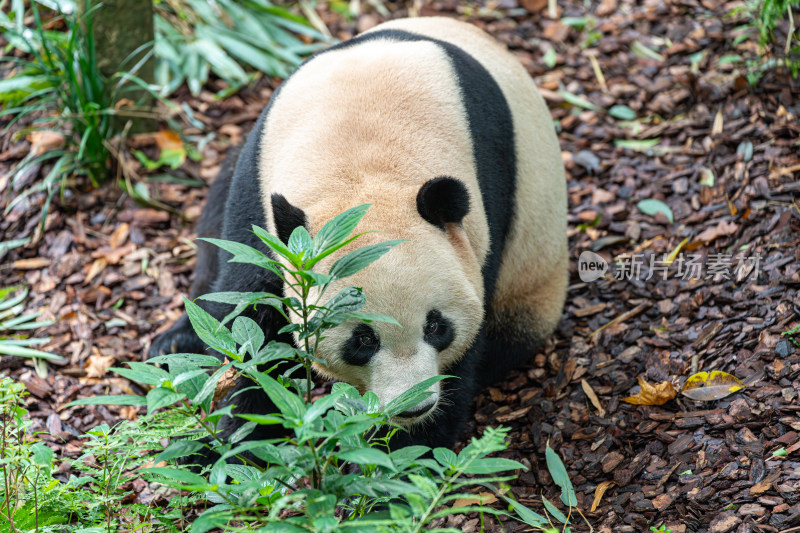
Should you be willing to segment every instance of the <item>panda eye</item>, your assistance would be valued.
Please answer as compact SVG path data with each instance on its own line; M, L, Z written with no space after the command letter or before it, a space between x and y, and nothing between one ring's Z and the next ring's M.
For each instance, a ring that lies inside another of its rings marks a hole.
M380 349L380 340L376 333L372 328L365 324L360 324L354 328L350 337L344 344L342 348L342 358L345 363L355 366L362 366L367 364Z
M439 321L435 319L427 322L425 326L424 331L426 335L431 335L436 333L440 326Z
M367 346L371 346L375 343L376 339L373 335L362 335L359 337L359 341L362 345Z
M455 330L451 321L438 310L434 309L427 314L425 323L423 327L424 341L439 351L446 349L451 344L455 337Z

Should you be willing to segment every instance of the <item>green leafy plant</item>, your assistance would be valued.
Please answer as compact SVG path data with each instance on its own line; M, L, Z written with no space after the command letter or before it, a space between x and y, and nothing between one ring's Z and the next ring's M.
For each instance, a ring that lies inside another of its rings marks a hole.
M649 530L658 533L672 533L671 529L666 527L666 525L662 524L656 528L655 526L650 526Z
M153 417L145 416L135 421L126 421L112 429L103 423L88 433L82 456L71 465L80 475L72 475L65 483L53 477L56 459L53 450L31 433L32 421L24 407L27 394L24 385L4 376L0 381L0 531L37 531L47 526L69 525L71 531L84 532L115 531L123 524L133 529L146 525L154 532L153 524L171 525L163 530L178 531L174 525L181 522L186 507L193 503L190 497L171 498L166 509L129 501L131 482L139 476L138 470L149 458L147 452L155 441L188 432L189 421L181 418L173 412L165 412Z
M54 195L82 176L87 177L93 186L98 186L110 177L111 164L117 152L110 140L124 132L125 124L114 117L151 116L140 110L117 110L115 105L135 90L147 86L134 75L139 68L107 78L99 72L92 26L92 14L100 5L79 16L75 14L57 14L45 24L36 3L31 2L30 11L34 24L33 29L25 26L26 13L23 2L14 2L15 13L0 13L0 26L4 38L14 47L23 53L22 57L5 57L1 59L14 64L13 74L0 82L0 117L12 117L3 131L5 133L21 119L32 122L31 126L17 131L17 137L31 133L41 141L34 141L31 152L11 171L8 191L24 189L6 205L5 215L30 197L43 193L44 201L41 211L42 227ZM28 178L46 164L50 166L41 181L28 186ZM47 29L58 19L62 19L67 30L59 31Z
M783 332L782 331L782 336L786 336L794 345L800 347L800 324L791 329Z
M24 314L24 302L28 294L28 289L17 286L0 288L0 355L34 358L38 370L43 371L44 361L62 361L63 359L55 354L33 348L50 342L50 337L28 337L25 332L49 325L53 322L36 320L41 314L40 312Z
M186 82L193 95L198 95L211 72L226 82L230 87L222 94L229 94L253 79L252 68L269 76L284 78L299 65L304 56L320 48L321 44L307 44L298 35L313 41L330 40L311 26L305 18L266 0L248 0L244 2L221 0L210 2L203 0L157 0L154 4L156 15L155 23L156 35L155 51L157 59L156 78L164 94L169 94Z
M267 524L274 531L419 531L452 514L470 512L513 516L542 531L553 530L551 521L516 502L495 487L514 478L512 471L525 467L514 460L488 456L505 448L506 429L488 428L457 454L449 449L417 446L391 450L391 436L400 429L391 418L424 400L430 394L426 389L446 376L438 376L419 383L382 408L374 392L362 393L347 383L334 383L330 395L312 399L312 363L326 364L316 356L320 340L328 330L348 320L395 322L389 317L361 312L366 298L359 288L347 287L325 301L327 289L333 281L351 276L382 256L402 241L389 241L358 248L337 260L326 274L312 270L321 260L357 239L361 235L351 235L368 208L367 204L350 209L330 221L312 238L303 226L296 229L285 244L259 227L252 230L280 261L241 243L207 239L232 254L230 261L256 264L286 281L286 296L264 293L214 293L202 299L230 304L233 310L219 322L195 303L185 299L187 313L199 339L220 355L175 354L156 357L147 363L133 362L115 372L152 387L146 396L111 396L80 399L71 405L110 403L147 406L150 413L165 409L195 420L200 429L193 439L174 439L153 461L189 461L192 454L206 447L220 456L204 475L177 464L141 470L160 483L207 498L213 504L193 522L191 532L202 533L216 527L240 532ZM233 414L231 405L219 409L212 401L219 384L242 379L261 389L274 405L274 414ZM269 305L286 318L288 324L279 333L295 333L299 347L268 339L255 321L241 314L246 308ZM576 504L573 490L559 457L548 448L548 463L567 507ZM475 504L451 506L457 500L478 501L470 490L488 487L509 503L508 511ZM245 440L260 425L283 427L285 435L265 440ZM230 436L223 435L217 428L222 416L238 416L246 422ZM568 531L569 518L544 499L545 509Z
M53 465L54 452L28 432L32 422L27 416L29 412L24 408L25 386L4 376L0 380L0 526L6 531L36 529L40 526L61 523L51 514L46 511L40 515L40 508L44 508L42 492L48 490L44 480L49 480Z
M747 39L757 39L759 47L759 57L743 57L737 54L729 54L720 58L718 63L720 66L726 63L741 63L745 65L747 79L752 85L756 85L766 72L780 68L788 68L795 79L800 72L800 40L797 34L797 27L795 22L797 9L800 5L800 0L750 0L742 6L734 9L728 15L732 17L745 16L744 23L736 29L738 34L733 40L734 47ZM785 22L788 24L785 37L777 34L777 28Z

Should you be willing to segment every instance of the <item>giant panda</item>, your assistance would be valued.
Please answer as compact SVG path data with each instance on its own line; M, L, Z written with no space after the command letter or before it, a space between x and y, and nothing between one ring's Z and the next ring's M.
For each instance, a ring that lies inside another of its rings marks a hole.
M423 379L442 374L454 376L431 388L432 396L395 419L409 430L395 434L393 445L453 446L467 420L470 406L479 388L496 381L527 359L554 329L561 316L567 285L566 187L561 155L551 116L529 75L515 57L480 29L461 21L439 17L394 20L312 56L277 90L241 149L230 155L211 191L198 228L199 235L237 241L267 251L250 228L258 224L285 241L296 227L303 224L313 236L327 220L355 205L372 204L356 231L378 230L360 237L353 247L394 239L406 240L366 269L330 288L331 294L348 285L364 288L367 311L391 316L401 324L348 322L328 332L316 354L327 362L314 365L318 374L375 392L383 405ZM228 262L229 254L201 243L191 297L215 291L283 291L280 279L253 265ZM199 351L204 348L185 317L153 342L150 354ZM275 412L262 392L250 389L234 398L237 412ZM271 339L284 324L279 314L268 308L251 313ZM219 319L231 308L204 302L203 306ZM351 248L345 248L318 266L321 273ZM234 431L237 421L229 418L227 431Z

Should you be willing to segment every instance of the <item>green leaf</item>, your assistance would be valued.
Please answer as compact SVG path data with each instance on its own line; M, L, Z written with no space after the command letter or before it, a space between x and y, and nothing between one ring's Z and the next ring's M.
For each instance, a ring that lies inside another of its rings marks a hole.
M264 268L273 272L278 273L277 263L260 251L247 245L237 242L211 238L201 238L199 239L215 245L234 255L227 262L252 264Z
M646 199L637 203L637 208L644 213L653 217L657 213L662 213L667 218L670 223L674 223L674 216L670 208L663 202L653 199Z
M552 70L555 66L557 61L557 57L555 49L551 47L545 52L543 56L543 60L546 66Z
M457 456L452 450L445 448L440 448L433 449L433 456L442 466L447 467L454 467L457 463Z
M484 458L473 460L463 471L467 474L491 474L503 471L521 469L525 469L524 465L516 461L504 458Z
M397 471L389 456L384 452L375 448L358 448L336 452L334 456L346 461L362 465L376 465L384 467L392 471Z
M265 341L265 336L263 331L259 325L253 320L247 317L239 316L234 321L231 331L232 336L235 342L244 347L251 356L255 358Z
M334 248L343 243L352 232L366 213L371 204L363 204L347 210L334 218L324 225L313 239L313 260L315 264L323 255L333 251ZM314 264L308 264L306 268L311 268Z
M505 500L509 507L517 516L521 521L530 526L538 528L546 527L550 525L550 521L538 513L529 509L520 503L515 501L500 493L499 496Z
M284 424L285 418L280 415L269 415L247 414L240 414L236 416L255 423L261 425L273 425Z
M157 475L174 483L170 486L180 487L184 484L196 488L211 488L206 479L199 475L184 469L180 469L169 467L152 467L139 469L139 472Z
M42 442L37 442L31 446L32 457L34 464L44 467L50 467L52 466L55 455L54 451L52 449Z
M217 384L222 377L235 362L231 361L220 367L206 380L201 389L192 400L193 405L201 405L207 411L210 407L210 403L214 392L215 392Z
M236 344L229 330L202 308L184 296L184 303L187 314L195 332L202 341L211 348L230 357L236 358L237 351Z
M222 78L229 82L246 83L248 80L248 76L240 66L219 46L210 39L204 38L193 41L187 44L187 48L190 48L211 65L213 71ZM199 27L195 28L196 32Z
M782 447L775 451L774 451L771 458L782 457L784 457L788 455L787 449L784 447Z
M253 375L262 388L266 393L282 414L294 417L298 419L302 419L305 411L305 407L302 400L295 394L270 376L263 373L258 372Z
M233 510L230 506L225 506L219 505L205 511L193 521L189 530L190 533L205 533L215 528L224 530L226 525L235 517Z
M570 507L577 507L577 501L574 489L570 480L566 469L560 457L548 444L546 447L546 460L549 472L554 481L562 490L561 498L564 504Z
M613 105L608 111L609 115L615 118L622 120L634 120L636 117L636 112L629 107L625 105Z
M397 397L392 400L385 406L384 411L386 415L391 417L403 412L416 405L430 396L433 393L427 390L427 389L436 383L453 376L442 375L429 378L415 385Z
M418 489L425 495L430 498L435 498L438 492L438 487L436 483L429 478L413 473L408 475L409 478Z
M344 317L347 319L353 319L368 323L375 322L383 322L395 325L399 327L403 326L393 318L382 314L362 312L358 312L344 313Z
M737 54L728 54L720 57L718 61L718 66L722 66L729 63L736 63L742 61L742 57Z
M629 149L636 152L648 153L653 148L660 143L661 138L653 138L655 139L632 140L615 139L614 146L622 148Z
M544 505L547 510L556 520L562 524L567 524L567 517L546 498L542 495L542 500Z
M306 228L302 226L298 226L293 231L289 238L287 245L289 251L299 258L304 257L309 257L313 249L313 242ZM296 264L295 267L300 267L300 264Z
M662 62L665 61L664 56L652 49L646 46L637 40L633 40L630 46L632 53L638 57L647 59L651 59Z
M380 243L366 246L349 253L335 262L331 268L329 274L335 279L340 279L348 277L363 269L387 253L391 248L405 241L403 240L391 240Z
M177 458L186 457L203 448L203 443L199 441L189 440L178 440L172 442L160 453L153 459L154 464L163 461L168 461Z
M147 404L147 400L145 396L127 395L106 395L104 396L97 396L75 400L67 404L66 407L70 407L84 405L130 405L134 406Z
M599 112L603 111L602 108L592 103L585 99L572 94L567 91L562 89L558 92L566 102L574 106L580 107L586 109Z
M559 20L563 25L575 28L581 30L589 24L589 19L586 17L563 17Z
M4 343L1 339L0 342L0 355L16 356L50 360L60 362L66 362L63 358L54 354L13 344Z
M130 368L122 368L112 367L110 370L132 381L148 384L149 385L158 386L162 381L171 379L172 376L166 371L153 365L145 363L133 361L127 363Z
M297 256L293 253L275 236L255 225L251 227L256 236L269 248L279 255L289 260L293 265L299 265Z
M168 389L160 387L157 387L150 390L146 396L148 409L148 413L152 413L161 408L171 405L184 398L184 394L178 392L174 392Z

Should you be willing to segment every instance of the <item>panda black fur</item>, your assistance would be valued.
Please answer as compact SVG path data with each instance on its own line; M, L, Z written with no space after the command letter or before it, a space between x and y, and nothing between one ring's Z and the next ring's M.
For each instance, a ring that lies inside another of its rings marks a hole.
M395 445L452 446L460 433L477 390L505 376L510 369L525 361L557 324L562 311L567 281L566 194L560 151L549 112L526 71L513 56L476 27L450 19L424 18L393 21L309 58L276 92L239 152L230 155L212 189L197 231L201 236L225 238L267 251L251 230L252 225L265 227L285 241L293 229L302 224L314 235L326 221L351 206L373 203L357 230L380 230L361 237L356 246L397 238L408 240L355 276L330 289L332 295L345 284L364 287L368 310L396 318L404 327L373 323L369 326L347 323L329 332L318 352L329 365L315 367L320 373L376 392L383 404L419 381L440 373L457 376L432 389L433 395L401 420L410 431L398 433ZM284 291L279 279L256 266L227 262L228 254L201 243L191 297L214 291ZM150 353L203 351L186 316L154 342ZM238 412L266 413L275 411L263 394L251 389L235 397ZM279 314L266 307L250 313L271 339L284 324ZM202 303L218 319L230 311L224 304ZM318 265L321 272L350 248ZM231 418L228 432L238 423Z

